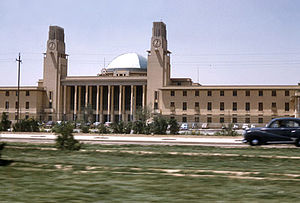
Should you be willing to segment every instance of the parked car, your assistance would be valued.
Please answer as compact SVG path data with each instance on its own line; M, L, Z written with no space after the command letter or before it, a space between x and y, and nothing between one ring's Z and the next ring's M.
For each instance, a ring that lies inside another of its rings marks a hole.
M235 129L239 129L239 125L238 124L234 124L232 128Z
M201 127L203 129L207 129L208 127L208 123L203 123Z
M186 123L182 123L180 127L180 130L188 130L188 124Z
M278 118L271 120L265 127L259 128L251 128L243 132L244 139L243 142L248 143L253 146L261 145L266 144L294 144L298 147L300 147L300 119L298 118Z
M257 127L253 124L252 123L250 128L254 128Z
M249 124L244 123L242 126L243 131L244 130L247 130L249 128Z

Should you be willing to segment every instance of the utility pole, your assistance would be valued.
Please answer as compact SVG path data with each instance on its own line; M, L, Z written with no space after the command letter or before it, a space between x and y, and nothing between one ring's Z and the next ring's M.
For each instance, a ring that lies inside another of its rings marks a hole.
M19 122L20 110L20 65L22 61L21 59L21 55L19 52L19 56L18 59L15 60L18 62L18 82L17 97L17 105L18 103L17 110L17 122Z

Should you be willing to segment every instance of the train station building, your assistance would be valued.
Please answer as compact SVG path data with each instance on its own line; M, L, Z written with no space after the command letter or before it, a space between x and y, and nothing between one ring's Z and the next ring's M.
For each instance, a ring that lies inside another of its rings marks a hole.
M160 114L168 118L174 118L180 123L195 123L199 125L206 122L214 128L229 123L246 123L258 125L263 125L276 117L300 117L300 85L254 85L208 86L195 83L189 78L171 78L171 66L170 61L171 53L168 48L166 25L162 22L153 22L152 37L149 41L150 49L147 54L147 58L135 53L129 53L118 56L104 69L98 74L94 76L68 76L68 56L65 50L66 45L64 29L57 26L50 26L46 52L44 56L43 78L39 80L37 86L20 88L20 105L17 101L17 87L0 87L0 113L5 112L9 114L9 119L15 121L17 117L17 109L20 108L20 119L33 118L41 121L80 120L87 118L92 122L116 122L121 120L126 122L135 120L135 113L140 108L149 108L153 114Z

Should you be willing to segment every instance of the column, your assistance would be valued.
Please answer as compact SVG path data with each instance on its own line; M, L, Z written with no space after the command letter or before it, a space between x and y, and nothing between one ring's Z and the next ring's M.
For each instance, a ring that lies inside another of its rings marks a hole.
M86 85L85 90L85 109L87 107L88 103L88 97L89 89L88 85Z
M100 123L103 123L103 86L100 86Z
M146 89L144 84L142 87L143 88L142 93L142 107L144 110L146 103L145 105L146 100L145 96L147 95L145 93Z
M93 86L89 86L89 97L88 104L92 105L92 93L93 91L92 90Z
M135 86L131 85L131 96L130 103L131 101L130 108L130 112L131 122L133 119L133 101L134 103L133 98L134 87Z
M96 122L99 122L99 85L97 85L96 88L97 88L96 103Z
M82 113L81 112L81 86L78 86L78 114Z
M75 121L77 118L77 88L78 90L77 85L75 85L75 89L74 102L74 115L73 120Z
M108 85L108 104L107 117L107 121L110 122L110 111L111 107L110 109L111 106L110 101L111 87L112 86Z
M111 117L110 121L113 122L114 122L114 86L111 86L111 115L110 119Z
M122 93L123 89L122 91L123 88L121 84L119 87L119 121L123 120L122 119Z
M63 86L64 90L63 89L64 96L63 101L64 99L63 110L63 119L65 122L66 118L66 110L67 96L67 86Z
M122 104L123 108L122 109L122 117L123 121L126 121L126 116L125 101L125 96L126 86L124 86L122 92L123 90Z

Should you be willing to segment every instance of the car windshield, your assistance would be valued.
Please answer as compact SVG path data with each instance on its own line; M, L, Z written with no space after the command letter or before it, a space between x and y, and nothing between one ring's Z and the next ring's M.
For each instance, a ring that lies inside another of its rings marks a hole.
M295 121L291 120L277 120L273 122L268 126L271 128L288 128L299 127L299 123Z

